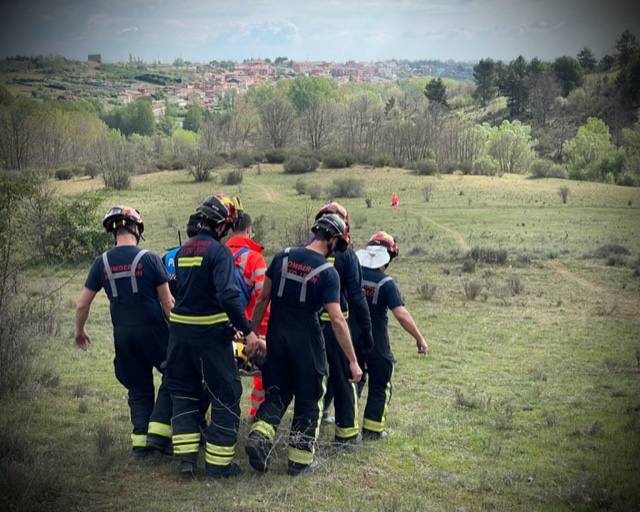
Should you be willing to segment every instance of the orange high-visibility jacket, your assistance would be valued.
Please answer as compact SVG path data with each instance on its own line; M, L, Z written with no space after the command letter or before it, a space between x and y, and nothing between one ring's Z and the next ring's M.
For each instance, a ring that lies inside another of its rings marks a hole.
M251 320L257 299L263 287L265 278L265 274L267 267L266 262L262 254L263 246L243 236L233 236L225 243L235 256L241 248L246 247L250 250L241 257L240 265L245 280L252 290L251 296L245 310L245 314L249 320ZM269 316L270 308L268 307L257 333L260 335L266 335L267 325Z

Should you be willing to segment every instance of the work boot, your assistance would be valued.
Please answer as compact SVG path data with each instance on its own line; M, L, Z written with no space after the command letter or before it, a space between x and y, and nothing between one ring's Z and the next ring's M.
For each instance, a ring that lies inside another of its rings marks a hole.
M226 478L237 476L241 474L242 472L241 468L236 463L232 463L226 466L218 466L207 464L206 474L207 478L217 480L217 479Z
M362 434L362 440L367 441L373 441L382 440L388 437L388 432L384 431L378 432L374 432L369 430L363 429Z
M259 433L254 431L249 434L245 448L245 452L249 458L249 462L254 470L265 473L269 470L269 457L272 446L271 442Z
M362 442L363 438L362 434L358 433L357 435L349 438L342 438L336 437L335 440L336 443L339 448L350 448L358 445Z
M320 465L319 461L315 457L310 465L296 463L291 461L288 462L288 471L287 471L290 476L298 476L304 474L310 473L316 470Z
M179 475L180 473L180 477L186 480L195 479L196 466L194 462L188 461L181 461Z
M172 445L170 441L164 443L160 440L158 440L150 436L147 442L147 448L151 454L156 454L169 456L173 456L173 449Z
M135 448L133 448L131 454L131 459L136 462L142 461L143 460L147 457L148 453L148 452L147 448L139 447Z
M335 424L335 418L334 416L330 416L329 410L325 409L323 412L321 421L322 425L331 425Z

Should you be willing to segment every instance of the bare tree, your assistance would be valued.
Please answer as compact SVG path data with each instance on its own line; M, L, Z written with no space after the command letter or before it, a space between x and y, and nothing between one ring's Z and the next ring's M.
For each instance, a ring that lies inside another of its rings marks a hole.
M0 107L0 154L4 167L9 169L20 170L29 166L29 161L31 154L31 144L33 137L33 130L35 125L34 108L33 102L23 98L19 98L8 107Z
M105 187L120 190L129 188L130 182L130 176L134 173L135 167L135 159L133 149L128 141L118 131L112 130L99 137L94 147L94 159L103 177Z
M319 99L314 99L306 110L302 112L300 120L303 133L312 150L318 150L328 145L332 137L335 133L338 117L337 106L333 100Z
M529 86L529 107L532 115L538 126L546 126L548 118L554 107L556 98L561 95L561 89L553 73L548 71L532 76Z
M294 127L296 117L295 111L291 105L286 99L279 97L275 97L261 105L259 109L262 131L264 136L274 148L281 148L285 146L291 135Z

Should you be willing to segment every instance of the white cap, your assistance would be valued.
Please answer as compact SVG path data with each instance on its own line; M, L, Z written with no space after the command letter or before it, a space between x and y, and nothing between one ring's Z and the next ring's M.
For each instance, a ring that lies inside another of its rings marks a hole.
M362 266L368 268L377 269L387 264L391 259L386 247L377 245L371 245L363 249L357 251L356 254Z

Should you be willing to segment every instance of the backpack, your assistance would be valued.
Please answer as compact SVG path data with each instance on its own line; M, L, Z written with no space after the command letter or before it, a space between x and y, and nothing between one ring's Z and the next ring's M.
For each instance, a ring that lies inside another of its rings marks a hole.
M249 303L253 289L246 281L244 275L244 271L247 258L244 256L249 254L249 248L243 246L234 256L235 271L236 279L240 292L240 299L243 310L245 310Z

